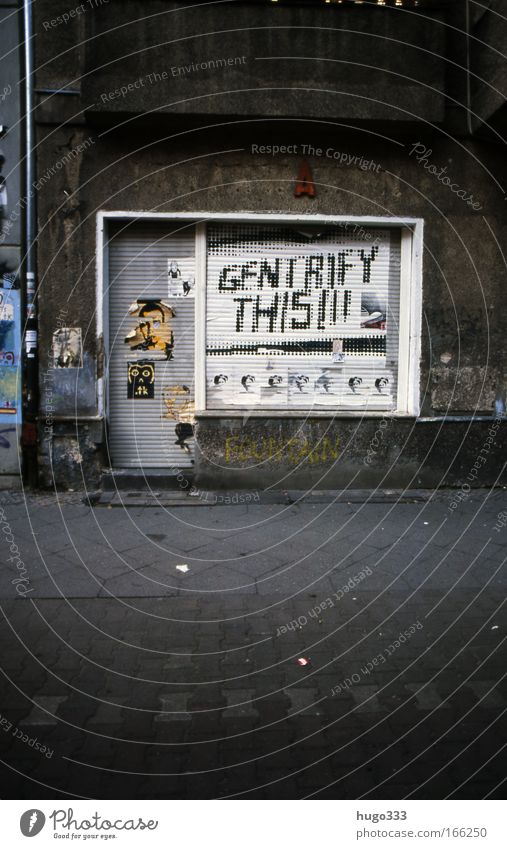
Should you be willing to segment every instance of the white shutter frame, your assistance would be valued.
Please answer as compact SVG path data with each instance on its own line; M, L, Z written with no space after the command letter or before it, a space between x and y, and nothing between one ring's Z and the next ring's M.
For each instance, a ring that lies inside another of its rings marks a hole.
M151 212L128 209L98 210L96 222L97 256L96 269L96 331L98 349L103 344L106 357L108 349L108 273L107 250L108 226L110 222L144 221L191 221L196 224L204 222L237 222L244 221L312 224L347 222L351 225L410 228L412 234L411 293L409 349L405 353L410 363L409 373L408 408L390 413L372 411L360 412L361 417L378 418L387 415L394 417L418 416L420 409L419 386L419 373L421 349L422 279L424 219L409 217L357 216L306 214L255 213L251 212L228 213L199 210L192 212ZM108 393L104 389L105 378L98 378L98 416L109 417ZM196 327L199 347L198 368L204 361L204 315L200 315L200 323ZM202 400L205 389L205 382L203 378L201 388L196 384L196 393L200 393L199 415L206 417L217 417L217 411L206 411ZM344 418L355 417L359 414L346 411L313 411L312 416L319 418L339 415ZM298 410L282 410L269 416L292 417L298 414ZM255 417L267 417L264 411L250 410L249 415ZM244 415L243 411L237 409L229 411L228 416L239 417Z

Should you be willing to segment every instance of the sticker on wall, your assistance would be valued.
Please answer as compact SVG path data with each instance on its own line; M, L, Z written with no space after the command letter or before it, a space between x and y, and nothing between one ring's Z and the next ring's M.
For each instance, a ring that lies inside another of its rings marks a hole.
M154 399L155 385L155 363L151 361L143 360L136 362L128 362L127 399Z
M333 339L332 348L332 361L335 363L342 363L345 359L345 355L343 349L343 339Z
M183 257L185 258L171 259L168 260L168 298L175 298L184 297L189 298L194 298L195 282L195 264L194 257Z
M53 333L52 340L53 366L56 368L82 368L82 333L81 328L71 327L61 327Z
M175 444L182 448L186 453L190 453L190 447L187 441L192 438L194 434L195 408L195 403L191 398L191 392L189 387L185 385L172 385L164 388L162 394L164 404L166 408L165 418L176 421L175 434L177 438Z
M130 351L159 351L164 354L166 360L173 359L174 338L170 323L171 318L175 317L176 313L171 306L162 300L146 299L139 299L129 307L129 315L139 319L135 328L126 335L124 342L129 345Z

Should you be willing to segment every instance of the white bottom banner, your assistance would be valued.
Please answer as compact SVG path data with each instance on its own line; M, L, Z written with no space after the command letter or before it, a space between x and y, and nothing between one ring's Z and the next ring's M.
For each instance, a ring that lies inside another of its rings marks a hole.
M35 837L37 847L74 844L128 846L156 849L176 845L181 849L238 849L251 849L322 844L328 849L347 849L354 846L424 847L441 846L505 849L506 841L502 813L503 803L499 801L373 801L317 801L207 801L151 800L67 801L1 801L3 847L27 846L27 839Z

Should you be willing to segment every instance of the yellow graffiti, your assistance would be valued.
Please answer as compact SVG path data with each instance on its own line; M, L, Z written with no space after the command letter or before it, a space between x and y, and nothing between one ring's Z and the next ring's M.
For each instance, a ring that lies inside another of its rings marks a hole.
M166 408L164 418L172 419L180 423L194 423L195 419L195 402L189 398L190 392L189 386L181 385L165 387L162 392L163 402Z
M313 444L309 439L293 437L287 440L274 437L263 437L259 439L248 437L231 436L226 438L224 456L226 462L237 461L241 462L274 460L280 462L285 461L296 466L303 462L314 464L335 460L340 456L340 437L333 438L325 437Z

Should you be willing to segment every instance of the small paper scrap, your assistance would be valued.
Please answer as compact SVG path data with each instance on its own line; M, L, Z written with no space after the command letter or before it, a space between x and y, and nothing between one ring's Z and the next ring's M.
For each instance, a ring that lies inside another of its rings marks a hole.
M190 570L187 564L177 564L176 567L176 569L180 571L185 573Z
M303 666L303 667L309 665L310 661L309 658L303 657L301 657L297 659L297 661L298 665Z

